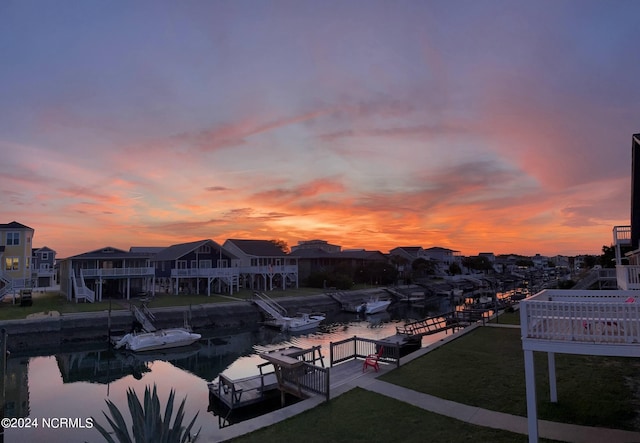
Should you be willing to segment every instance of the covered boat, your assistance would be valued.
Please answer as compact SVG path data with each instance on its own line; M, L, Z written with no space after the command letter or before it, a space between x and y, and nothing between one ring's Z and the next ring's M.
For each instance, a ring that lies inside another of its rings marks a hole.
M282 330L286 330L292 332L297 332L309 330L316 328L326 317L320 314L310 314L304 313L299 316L295 317L283 317Z
M376 300L371 300L364 302L358 307L357 312L369 315L386 311L392 301L388 300L380 300L374 299Z
M114 348L119 349L123 347L128 350L135 352L140 352L172 348L186 346L193 344L201 338L200 334L195 333L183 328L176 328L172 329L163 329L152 332L134 333L127 334L121 338L116 342Z

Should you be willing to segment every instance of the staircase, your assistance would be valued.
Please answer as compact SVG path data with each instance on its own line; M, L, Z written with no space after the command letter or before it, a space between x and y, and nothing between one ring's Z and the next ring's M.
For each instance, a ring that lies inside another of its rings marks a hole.
M73 287L76 297L76 303L81 299L90 302L95 302L95 292L91 290L86 286L81 268L80 270L80 277L76 279L75 272L76 271L72 271L71 276Z
M599 281L599 275L598 270L590 270L589 273L579 280L571 289L574 290L578 290L587 289L597 282Z
M5 296L11 292L13 288L12 281L1 276L0 277L0 300L2 300Z
M253 303L255 304L262 310L269 315L274 319L278 321L284 320L287 315L286 309L284 308L275 301L263 293L254 292L254 296Z

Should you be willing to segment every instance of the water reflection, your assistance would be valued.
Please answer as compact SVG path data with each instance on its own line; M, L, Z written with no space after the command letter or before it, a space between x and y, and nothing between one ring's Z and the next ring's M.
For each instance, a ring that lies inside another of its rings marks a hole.
M177 350L138 355L111 350L106 343L94 343L75 350L64 349L49 355L11 355L7 363L5 416L37 419L57 417L77 418L83 421L88 417L93 417L102 424L107 425L102 411L107 411L105 399L113 401L128 419L126 392L130 387L141 395L146 386L157 385L161 402L166 402L171 389L175 389L177 404L186 396L185 418L189 419L199 412L196 428L202 426L202 441L216 441L221 428L244 418L210 413L207 383L213 380L221 373L233 379L256 375L258 365L264 362L257 353L289 346L307 348L320 345L327 367L330 343L355 336L379 340L395 333L395 328L407 321L417 319L429 314L401 306L401 310L360 318L353 314L337 314L316 330L309 333L294 335L257 326L245 330L229 331L202 331L203 339L195 345ZM76 441L103 441L97 430L85 428L67 428L47 429L40 427L27 429L6 429L5 434L6 441L46 441L50 443ZM441 339L442 334L423 338L423 344Z

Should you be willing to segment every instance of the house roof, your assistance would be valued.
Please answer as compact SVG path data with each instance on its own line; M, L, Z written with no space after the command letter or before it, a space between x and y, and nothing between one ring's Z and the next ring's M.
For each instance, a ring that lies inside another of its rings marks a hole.
M274 257L286 256L286 254L277 246L271 241L267 240L255 240L233 239L229 239L226 241L233 244L237 247L244 253L249 256L266 257Z
M326 257L331 255L334 253L330 253L320 248L304 248L300 249L297 249L288 254L293 257L304 258L315 258Z
M197 249L200 247L208 244L214 248L222 250L224 248L212 240L207 239L191 242L178 244L167 247L156 254L153 258L154 261L169 261L176 260ZM226 250L225 251L225 256L233 259L237 258L236 256Z
M114 259L137 258L144 258L149 256L149 254L139 253L134 253L116 248L108 246L103 248L69 257L66 259L72 259L76 260L83 259Z
M429 252L430 251L434 252L438 251L451 252L456 252L456 251L451 249L440 247L432 247L425 249L425 252Z
M26 229L33 230L33 228L27 226L22 224L15 221L13 221L7 224L0 224L0 229Z
M166 246L134 246L130 247L129 252L139 253L156 254L165 249L166 249Z
M43 252L57 252L46 246L42 246L44 247L34 248L32 250L33 254L34 253L38 251Z
M400 246L393 249L401 249L408 252L417 252L423 249L422 248L421 246Z

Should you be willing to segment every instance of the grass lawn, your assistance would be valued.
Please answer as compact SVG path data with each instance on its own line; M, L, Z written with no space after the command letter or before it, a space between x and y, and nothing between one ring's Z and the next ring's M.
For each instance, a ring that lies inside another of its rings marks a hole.
M31 314L43 312L48 313L54 311L62 313L100 311L109 309L109 301L96 303L81 303L69 302L60 292L47 292L42 294L38 293L34 293L32 306L20 306L17 298L15 306L12 302L13 297L7 296L0 304L0 320L24 319Z
M524 361L519 329L481 327L381 377L385 381L454 401L526 417L526 392L524 374ZM535 353L536 379L539 418L562 422L639 431L640 427L638 420L639 400L637 395L640 385L640 359L556 354L556 367L558 398L558 404L550 404L546 353Z
M501 313L498 317L491 320L491 323L507 324L514 325L520 325L520 312L518 309L517 311L509 312L505 311Z
M234 439L234 443L284 441L312 443L341 442L426 442L467 442L472 441L497 443L528 442L527 436L478 426L429 412L403 402L361 389L357 387L330 401L303 413L276 424Z

